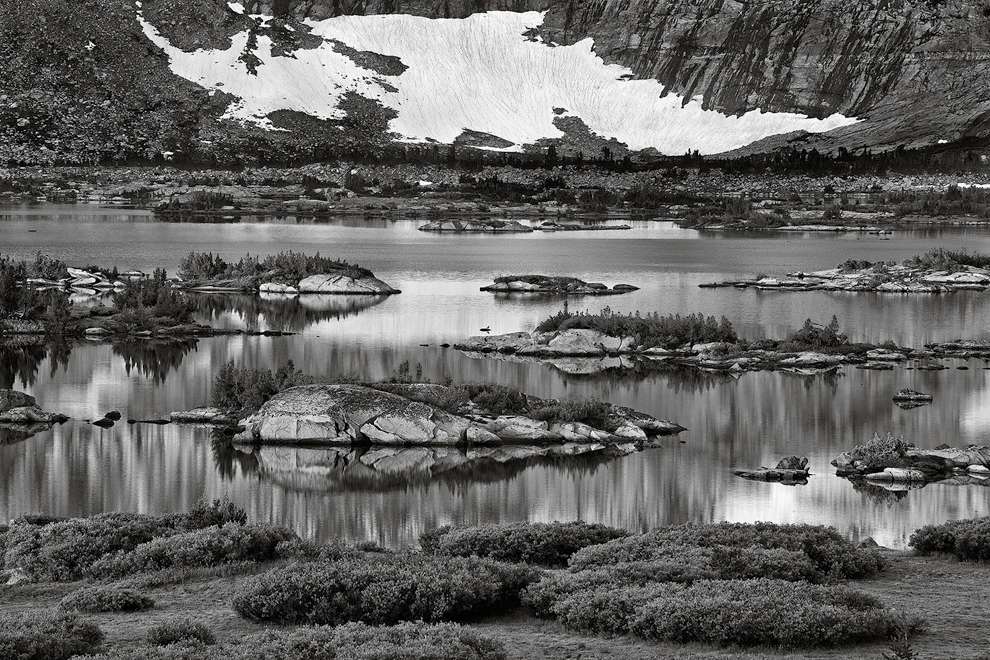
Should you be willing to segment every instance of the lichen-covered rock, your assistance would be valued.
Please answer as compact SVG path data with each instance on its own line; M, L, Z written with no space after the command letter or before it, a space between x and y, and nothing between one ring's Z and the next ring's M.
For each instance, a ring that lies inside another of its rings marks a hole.
M0 413L3 413L14 408L26 407L36 405L36 401L34 397L25 393L19 391L7 389L0 389Z
M401 292L374 276L353 276L340 273L312 275L301 280L296 288L301 293L390 295Z
M69 418L64 415L46 411L38 406L34 397L25 393L14 390L0 389L0 423L12 425L23 428L33 427L37 425L50 425L64 422Z

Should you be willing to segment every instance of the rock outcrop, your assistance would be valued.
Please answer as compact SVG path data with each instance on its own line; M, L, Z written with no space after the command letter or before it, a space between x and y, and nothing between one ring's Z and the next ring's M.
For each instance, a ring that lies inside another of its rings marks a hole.
M32 433L49 427L54 424L66 422L69 418L64 415L43 410L37 403L34 397L22 392L6 389L0 389L0 423L9 430Z
M534 228L516 221L492 219L471 220L467 219L443 219L429 222L419 227L419 231L430 232L473 233L533 233Z
M350 271L343 270L336 272L310 275L303 278L288 278L284 275L276 274L232 280L196 281L181 283L179 285L190 290L212 292L235 291L253 291L263 294L281 294L285 295L306 294L345 295L394 295L402 292L366 271L360 270Z
M786 277L775 277L767 276L746 280L735 280L702 284L701 288L726 288L792 291L837 291L893 293L937 293L964 290L985 291L990 285L990 270L971 266L960 266L958 270L951 271L927 269L904 264L898 265L880 263L861 268L848 269L841 267L821 271L788 273Z
M941 445L934 449L921 449L908 445L891 451L862 453L855 450L842 453L831 461L838 475L854 479L862 478L869 481L923 483L934 482L966 476L971 484L990 480L990 448L972 445L966 448L954 448L947 445Z
M638 290L638 287L626 284L617 284L610 288L606 285L601 283L589 283L577 278L560 276L528 275L511 275L496 278L493 284L481 288L481 291L499 293L540 293L560 295L591 295L596 296L624 294Z
M681 425L614 405L608 408L606 429L575 421L547 421L520 414L494 413L469 400L460 402L449 412L430 402L457 398L446 386L427 384L391 384L376 386L345 384L317 384L290 388L276 395L253 414L242 420L235 440L244 443L339 445L366 444L390 446L422 446L497 445L505 443L556 444L563 442L591 443L646 442L652 437L677 433L685 429ZM530 404L541 400L529 398Z
M779 461L775 467L763 467L751 470L734 470L734 475L747 479L759 481L778 482L790 485L805 484L810 474L807 457L788 456Z

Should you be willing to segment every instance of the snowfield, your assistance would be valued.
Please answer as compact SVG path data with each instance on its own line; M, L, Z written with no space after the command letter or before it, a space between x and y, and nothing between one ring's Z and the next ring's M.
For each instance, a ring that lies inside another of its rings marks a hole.
M262 61L254 76L239 59L248 43L248 32L233 36L230 49L184 52L170 43L138 11L138 18L147 37L169 56L173 73L207 88L221 90L242 99L227 109L227 117L270 127L267 115L275 110L295 110L324 119L340 118L343 113L337 106L344 93L352 91L378 101L399 113L389 127L405 140L419 142L430 139L449 144L466 129L491 134L515 143L510 151L543 138L563 137L554 124L554 108L565 108L565 115L580 117L593 132L607 138L614 138L634 149L653 147L666 154L679 154L691 149L708 155L738 148L772 135L795 131L824 132L858 121L838 114L820 120L793 113L766 113L756 110L739 117L702 109L699 101L663 94L665 88L655 80L626 80L633 72L619 65L608 65L594 53L591 38L566 47L528 39L522 34L543 23L541 12L487 12L460 19L433 19L403 15L343 16L306 24L326 41L318 48L296 50L293 57L272 57L270 38L259 36L254 54ZM350 58L334 51L330 39L359 50L397 57L409 68L397 76L385 76L356 65Z

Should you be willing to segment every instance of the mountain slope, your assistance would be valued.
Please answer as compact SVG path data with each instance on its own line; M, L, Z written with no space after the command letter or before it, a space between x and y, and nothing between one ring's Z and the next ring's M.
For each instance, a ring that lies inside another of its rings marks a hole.
M990 4L947 0L746 0L430 0L251 0L229 4L220 0L83 0L0 0L0 64L9 75L0 76L0 161L42 162L134 159L174 151L187 158L228 162L245 157L311 159L376 148L389 142L468 143L492 149L518 150L558 140L570 145L581 139L667 153L763 150L794 144L833 148L914 146L987 135L990 106Z

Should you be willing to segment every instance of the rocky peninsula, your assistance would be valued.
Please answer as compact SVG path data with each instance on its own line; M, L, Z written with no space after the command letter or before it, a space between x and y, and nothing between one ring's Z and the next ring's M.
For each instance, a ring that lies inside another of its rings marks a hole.
M938 293L965 290L983 291L990 287L990 256L935 249L925 254L909 258L901 264L850 260L831 269L808 272L800 271L777 277L761 275L749 279L733 280L701 284L700 288L728 288L803 292L808 291L833 291L899 293Z
M500 294L523 293L539 293L559 295L589 295L593 296L616 295L628 293L639 290L639 288L628 284L617 284L610 288L606 285L601 283L589 283L574 277L535 275L508 275L495 278L494 283L481 288L481 291Z

